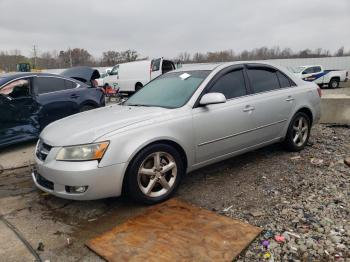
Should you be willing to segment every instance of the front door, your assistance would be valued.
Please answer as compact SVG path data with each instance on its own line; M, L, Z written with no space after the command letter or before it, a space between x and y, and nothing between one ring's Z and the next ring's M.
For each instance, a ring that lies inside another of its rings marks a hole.
M226 103L209 105L205 106L200 106L193 109L193 118L195 137L196 164L198 164L216 159L251 146L249 129L250 130L254 127L249 109L251 99L245 83L246 82L242 66L239 68L234 68L222 73L214 82L207 92L216 92L224 94L227 100Z
M1 145L9 144L18 141L18 142L33 139L38 137L40 130L39 117L40 107L32 94L32 78L24 78L13 81L4 86L0 90L0 142Z

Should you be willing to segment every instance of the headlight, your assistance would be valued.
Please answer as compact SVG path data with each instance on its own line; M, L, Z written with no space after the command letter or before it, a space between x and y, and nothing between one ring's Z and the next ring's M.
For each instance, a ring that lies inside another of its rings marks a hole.
M108 140L107 142L102 142L91 144L81 145L75 146L63 147L58 153L56 157L56 160L61 161L78 161L97 160L101 160L109 144Z

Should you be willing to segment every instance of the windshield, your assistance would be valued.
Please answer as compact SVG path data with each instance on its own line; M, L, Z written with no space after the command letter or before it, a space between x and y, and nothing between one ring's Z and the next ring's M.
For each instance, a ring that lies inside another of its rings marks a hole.
M300 73L306 68L304 67L296 67L291 69L294 71L292 72L296 73Z
M113 67L109 74L112 75L118 75L118 73L119 65L117 65Z
M170 108L177 108L183 106L190 98L204 79L205 79L211 71L189 71L185 72L173 72L165 74L159 77L152 81L132 96L123 104L130 106L152 106Z

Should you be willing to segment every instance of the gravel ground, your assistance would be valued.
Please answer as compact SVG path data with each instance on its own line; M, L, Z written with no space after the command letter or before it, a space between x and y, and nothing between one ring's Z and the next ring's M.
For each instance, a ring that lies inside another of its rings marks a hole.
M350 156L350 127L331 127L323 125L318 125L313 128L311 137L308 145L301 153L292 153L284 151L280 145L275 145L238 157L229 160L195 172L186 179L180 189L179 197L227 216L240 219L248 223L264 228L263 232L239 257L237 261L350 261L350 208L350 168L344 163L344 159Z
M331 127L324 125L316 125L312 131L309 145L300 153L287 152L277 144L200 169L188 175L183 181L176 196L192 203L216 212L264 228L263 232L241 255L237 261L350 261L350 168L343 161L350 156L350 127ZM84 202L68 201L50 196L35 189L30 176L30 167L0 174L0 212L7 214L6 218L16 226L36 249L39 242L45 243L45 251L40 251L41 258L53 261L95 261L99 258L83 246L86 240L112 228L129 217L143 211L144 207L135 204L124 198ZM24 261L19 256L17 260L6 259L5 253L5 261ZM66 247L67 238L71 239L73 244ZM62 235L50 232L61 232Z

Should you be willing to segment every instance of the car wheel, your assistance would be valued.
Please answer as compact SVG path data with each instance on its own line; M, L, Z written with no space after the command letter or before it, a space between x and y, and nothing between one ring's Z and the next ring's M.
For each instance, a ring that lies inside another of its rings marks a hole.
M284 143L287 149L295 152L299 151L303 149L307 143L310 135L311 127L311 122L309 116L302 112L298 112L293 118L289 126L286 137Z
M135 88L135 92L140 91L138 90L142 89L143 85L139 83L137 84L136 84Z
M335 89L339 87L339 81L336 79L331 79L329 83L329 87L333 89Z
M153 204L161 202L169 198L177 189L184 173L184 165L177 150L170 146L165 144L154 144L142 150L134 159L131 163L126 178L127 192L135 201L147 204Z
M84 105L80 108L80 112L90 111L89 110L95 109L95 107L90 105Z

